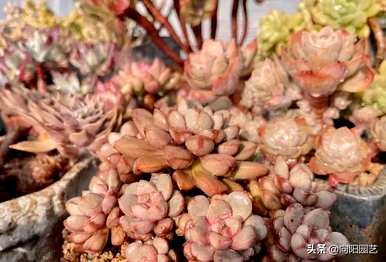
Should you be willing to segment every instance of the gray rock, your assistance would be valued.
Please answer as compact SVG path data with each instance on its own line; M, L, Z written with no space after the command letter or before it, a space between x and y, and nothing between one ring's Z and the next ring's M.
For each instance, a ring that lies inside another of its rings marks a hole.
M8 251L0 253L0 261L31 261L26 257L22 260L18 260L18 257L28 256L24 251L29 249L22 244L30 243L42 236L51 232L54 226L66 216L65 206L65 202L69 199L77 195L88 186L90 180L96 171L96 165L94 159L90 157L85 157L71 168L61 179L43 190L1 203L0 204L0 251ZM12 259L6 257L11 249L18 251L12 255Z

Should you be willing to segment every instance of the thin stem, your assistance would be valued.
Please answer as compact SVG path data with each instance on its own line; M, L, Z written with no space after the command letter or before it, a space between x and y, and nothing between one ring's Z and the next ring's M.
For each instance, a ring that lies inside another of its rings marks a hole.
M242 8L244 20L243 31L242 37L239 44L241 46L244 42L246 38L248 30L248 26L249 22L247 8L247 0L242 0Z
M192 48L190 42L188 33L186 24L184 20L181 16L180 13L180 9L179 0L173 0L174 8L176 12L180 25L183 36L185 40L185 44L187 45L188 49L188 53L191 52L192 52Z
M199 25L192 27L193 32L195 36L198 48L201 48L203 44L202 26L201 22Z
M232 11L232 22L231 26L232 32L232 38L236 40L237 43L238 33L238 27L237 25L238 21L238 16L239 0L233 0Z
M212 39L215 39L217 34L217 27L218 13L217 15L218 9L218 1L216 1L216 6L213 12L211 19L211 33L210 35Z
M135 21L142 27L144 28L153 42L169 57L173 60L173 62L180 66L182 66L183 62L179 55L172 50L162 39L159 35L158 36L157 30L154 26L149 20L134 9L132 8L128 8L123 15L129 16L131 18Z
M369 26L371 29L373 33L374 37L376 41L377 52L376 53L376 66L377 66L383 61L385 52L385 45L384 34L382 29L377 19L373 18L369 18L368 21Z
M179 38L179 37L174 29L166 17L162 15L160 11L156 8L150 0L143 0L143 2L146 7L155 18L155 19L163 25L166 29L172 38L176 43L178 45L186 52L188 52L188 48Z

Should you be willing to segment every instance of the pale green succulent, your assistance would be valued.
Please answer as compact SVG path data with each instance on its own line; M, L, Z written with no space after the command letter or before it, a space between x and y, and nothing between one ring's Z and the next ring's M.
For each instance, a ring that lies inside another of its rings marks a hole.
M304 0L303 5L307 7L311 13L314 21L321 25L330 26L336 29L342 27L355 34L359 37L364 38L368 36L370 32L370 30L367 24L367 19L376 15L380 10L379 0Z
M106 9L96 6L77 3L70 14L62 19L61 24L63 29L68 30L77 39L82 41L91 42L108 41L118 43L122 43L126 34L124 25L120 21L113 13Z
M312 26L310 22L311 20L307 18L306 13L300 12L293 14L289 14L282 11L274 10L269 14L261 18L260 25L260 30L258 34L259 48L260 56L265 57L275 53L280 53L280 50L284 47L287 42L288 38L290 34L304 28L308 28Z
M362 100L363 101L365 105L369 105L373 107L375 109L381 111L384 115L386 112L386 61L384 61L380 66L378 74L375 75L374 80L370 87L363 93Z

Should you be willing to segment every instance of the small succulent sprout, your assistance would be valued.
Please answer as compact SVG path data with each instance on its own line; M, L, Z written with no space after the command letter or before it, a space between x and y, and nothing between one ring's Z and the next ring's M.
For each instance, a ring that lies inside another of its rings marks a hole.
M173 191L172 181L170 175L166 174L152 174L150 181L141 180L138 182L132 183L123 189L122 196L118 199L119 207L125 215L120 218L119 222L123 229L130 238L145 241L151 238L154 234L161 237L168 237L172 231L174 224L172 218L177 216L184 210L184 199L178 191Z
M212 40L208 40L204 42L201 50L197 52L190 54L185 63L185 77L188 83L191 88L188 93L188 98L203 103L209 103L216 99L216 97L225 95L225 96L233 94L237 88L242 68L240 52L234 41L228 44L224 44L218 41Z
M166 239L158 237L144 241L140 241L138 240L129 244L122 246L123 255L127 260L129 262L139 262L144 261L159 262L176 261L176 257L174 251L170 249L168 241Z
M196 196L190 199L187 206L188 213L182 214L176 221L179 233L184 235L187 241L184 245L184 254L188 259L202 261L220 261L234 258L238 261L245 261L255 254L255 249L259 244L267 235L267 228L263 219L259 216L252 214L252 202L248 194L244 191L233 192L228 195L214 195L210 200L206 197L201 195Z

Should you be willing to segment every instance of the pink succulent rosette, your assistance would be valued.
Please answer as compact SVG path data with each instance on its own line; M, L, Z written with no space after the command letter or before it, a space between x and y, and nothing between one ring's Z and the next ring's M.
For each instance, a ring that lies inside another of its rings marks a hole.
M128 95L139 94L146 92L152 94L159 92L171 90L177 88L179 83L180 78L179 74L174 72L166 66L158 58L150 63L142 62L131 62L126 65L127 66L120 71L109 81L120 89L123 94L130 94Z
M215 195L210 200L206 197L201 195L193 197L189 200L187 208L188 212L183 214L177 218L178 234L184 235L187 241L184 245L184 253L187 258L192 261L246 261L259 252L260 248L259 242L266 237L267 231L264 220L260 216L252 214L252 204L251 200L246 192L241 191L237 192L233 192L228 195Z
M365 39L357 40L355 35L341 29L335 30L329 27L324 27L319 32L313 31L302 30L293 34L289 40L288 47L283 53L283 62L287 70L294 80L302 89L308 95L315 98L329 96L338 89L349 92L357 92L364 91L371 83L374 75L372 70L369 65Z
M250 78L245 84L240 103L247 108L258 106L266 110L282 109L288 107L295 100L301 98L300 91L294 84L290 83L287 73L278 59L275 57L272 59L266 59L263 61L256 64Z
M64 226L68 230L69 234L67 238L70 242L74 243L79 251L90 253L98 253L102 252L110 237L111 243L118 246L122 244L126 237L125 233L119 223L119 219L121 212L117 206L118 196L121 187L121 183L116 172L113 170L108 173L100 173L92 178L88 191L84 191L83 195L69 200L66 204L66 209L70 215L64 222Z
M287 117L278 117L273 119L260 129L261 139L261 149L266 156L273 159L279 156L281 156L288 160L292 159L296 159L308 153L313 147L314 139L311 134L310 129L303 118L299 117L293 117L289 116Z
M354 130L343 127L337 129L330 127L323 131L317 142L315 156L310 161L309 165L314 173L322 175L330 175L329 182L333 184L339 183L352 183L357 176L368 170L371 162L372 153L369 147Z
M350 244L345 236L338 232L332 232L330 225L329 212L321 208L314 209L308 212L301 204L296 203L289 206L285 211L283 210L276 212L272 225L273 231L267 242L269 247L268 254L263 261L329 261L339 256L341 254L328 252L330 246L341 246ZM318 246L325 247L326 252L316 252ZM312 248L308 248L310 245Z
M334 203L336 199L336 195L332 193L330 187L315 180L314 175L307 165L302 163L299 163L291 167L282 157L278 157L271 169L269 175L260 178L249 182L249 191L253 198L255 210L259 210L259 213L263 214L284 208L294 203L299 203L309 210L319 208L329 209Z
M122 189L122 195L119 199L119 206L124 214L120 219L120 224L128 236L133 239L147 241L154 235L165 238L171 238L174 225L172 218L177 216L184 210L184 199L179 190L173 190L172 178L167 174L153 174L150 181L143 180L129 184Z
M185 78L188 83L190 88L187 95L190 100L195 100L204 103L210 102L219 96L227 96L233 94L239 86L239 79L243 65L242 64L240 52L234 41L233 41L228 44L213 40L208 40L204 42L201 50L191 54L189 56L185 63Z

